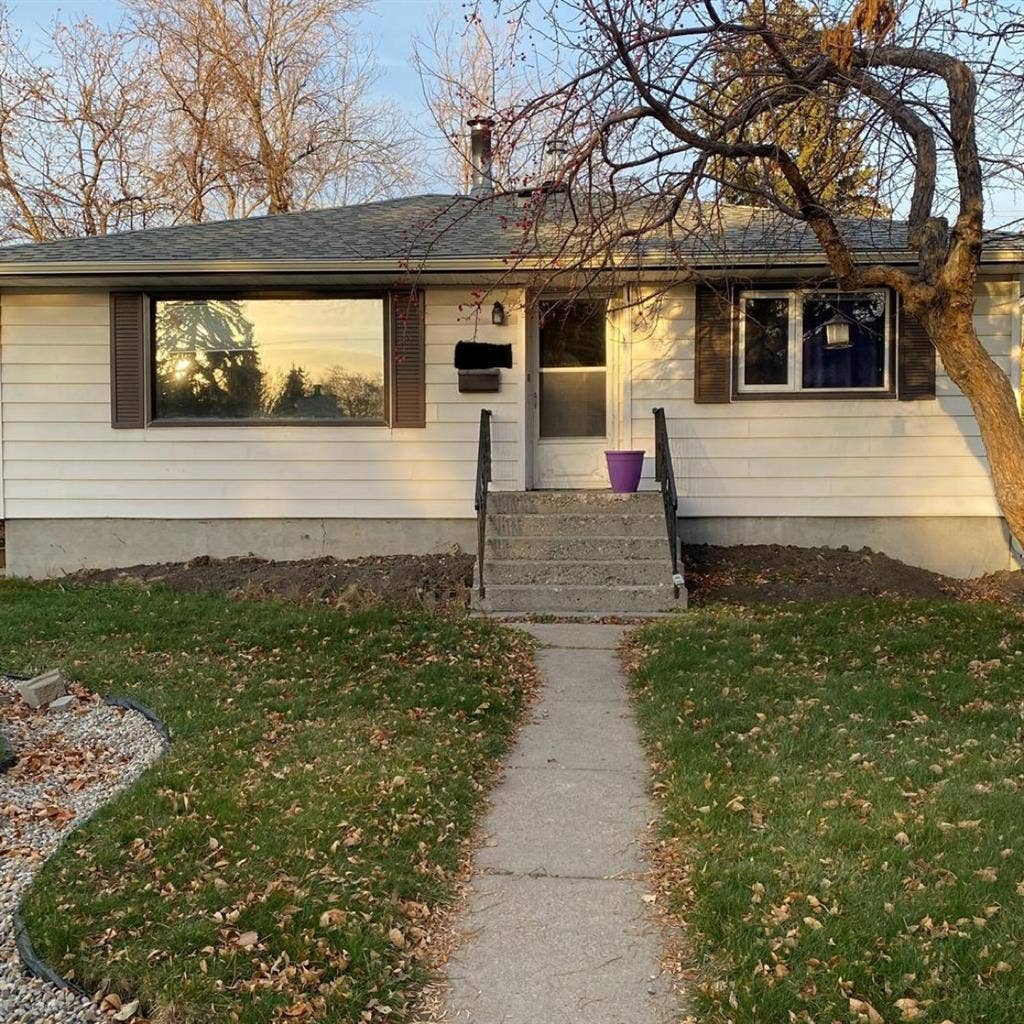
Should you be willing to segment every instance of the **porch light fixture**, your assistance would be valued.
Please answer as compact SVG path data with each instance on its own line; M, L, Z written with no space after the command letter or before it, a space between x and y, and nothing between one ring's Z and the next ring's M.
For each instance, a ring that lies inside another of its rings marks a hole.
M507 322L507 318L505 308L501 302L495 302L492 307L491 318L492 325L499 326L504 326Z
M824 324L826 340L826 350L839 350L851 348L853 344L849 320L838 314Z

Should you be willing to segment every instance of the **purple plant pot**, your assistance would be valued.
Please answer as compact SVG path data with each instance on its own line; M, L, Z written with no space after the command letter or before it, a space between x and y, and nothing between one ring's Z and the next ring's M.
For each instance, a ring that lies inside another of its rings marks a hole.
M610 482L612 491L618 493L632 493L637 491L643 468L644 450L605 451Z

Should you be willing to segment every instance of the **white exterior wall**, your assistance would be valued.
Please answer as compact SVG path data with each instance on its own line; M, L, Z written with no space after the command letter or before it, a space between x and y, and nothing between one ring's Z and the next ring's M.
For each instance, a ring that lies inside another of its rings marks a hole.
M429 289L426 298L426 425L425 429L350 426L154 427L143 430L113 430L110 425L109 312L107 292L50 294L5 293L0 300L0 380L5 514L7 519L152 518L464 518L472 516L480 408L491 407L495 487L524 487L524 318L520 293L489 297L478 339L513 344L513 370L503 370L500 394L459 395L452 361L455 341L474 337L474 309L469 289ZM509 316L506 327L492 327L488 310L495 298L503 298Z
M693 403L695 315L694 288L688 285L663 296L653 323L634 322L628 346L631 432L622 442L654 453L652 406L665 407L683 516L824 516L828 517L999 516L979 431L968 402L938 366L937 400L908 402L893 400L741 400L722 405ZM1015 280L981 282L974 319L983 343L1020 387L1020 286ZM654 486L651 459L645 465L646 486Z
M3 397L3 374L5 358L4 347L2 343L2 330L0 330L0 521L4 521L5 515L4 470L4 439L5 417Z
M502 328L481 324L478 340L513 343L514 368L502 371L501 393L460 395L452 362L455 341L473 337L473 300L468 289L428 289L426 301L427 428L345 427L155 427L131 432L110 427L108 298L106 293L5 293L0 300L0 518L16 519L191 519L288 518L443 519L472 517L479 409L493 409L494 487L524 488L527 444L525 406L526 327L521 293L487 297L485 319L495 298L503 298L510 321ZM653 449L652 406L666 407L683 516L819 516L826 517L999 516L977 427L966 400L939 370L937 400L905 403L893 400L739 401L723 405L697 405L692 401L695 333L693 288L678 287L663 300L654 326L624 322L609 335L616 396L610 428L616 446ZM1020 286L1015 279L983 283L975 318L984 343L1020 385ZM645 486L654 486L651 459L647 460Z

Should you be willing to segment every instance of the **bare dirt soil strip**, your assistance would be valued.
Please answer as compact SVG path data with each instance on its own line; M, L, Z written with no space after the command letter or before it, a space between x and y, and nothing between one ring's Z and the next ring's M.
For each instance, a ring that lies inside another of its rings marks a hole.
M685 545L684 564L690 603L777 604L798 601L823 601L854 597L898 597L933 600L991 600L1003 602L1024 602L1024 572L1000 572L970 580L958 579L906 564L884 554L864 548L858 551L820 547L810 548L776 545L747 545L739 546Z
M376 600L427 605L466 605L472 583L473 555L458 553L440 555L368 557L344 561L328 557L294 561L270 561L254 557L215 559L204 556L185 562L144 565L116 569L83 571L69 576L70 581L88 583L115 582L162 585L188 592L217 591L241 598L272 598L299 603L321 603L354 608Z
M866 548L860 550L764 545L734 546L684 545L684 564L691 605L716 603L767 604L879 596L927 599L987 600L1024 603L1024 572L1001 572L971 580L960 580L912 566ZM68 579L81 583L116 582L159 584L189 592L218 591L242 598L273 598L300 603L355 607L375 601L461 607L467 606L472 583L473 555L460 552L440 555L369 557L345 561L327 557L295 561L269 561L254 557L219 559L202 557L186 562L78 572Z

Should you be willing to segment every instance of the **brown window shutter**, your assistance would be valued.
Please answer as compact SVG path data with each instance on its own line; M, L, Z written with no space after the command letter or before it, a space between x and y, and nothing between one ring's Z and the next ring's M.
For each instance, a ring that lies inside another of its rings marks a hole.
M933 399L936 395L936 353L933 345L919 320L901 306L899 310L898 367L898 398L903 401Z
M425 427L425 365L424 294L420 289L392 291L390 298L391 312L391 364L392 382L391 425L397 427Z
M733 315L730 289L723 284L717 287L698 285L696 291L696 360L694 402L705 404L730 402L732 395L732 349Z
M146 377L149 303L146 296L140 293L110 293L111 373L111 424L116 429L140 429L146 426Z

